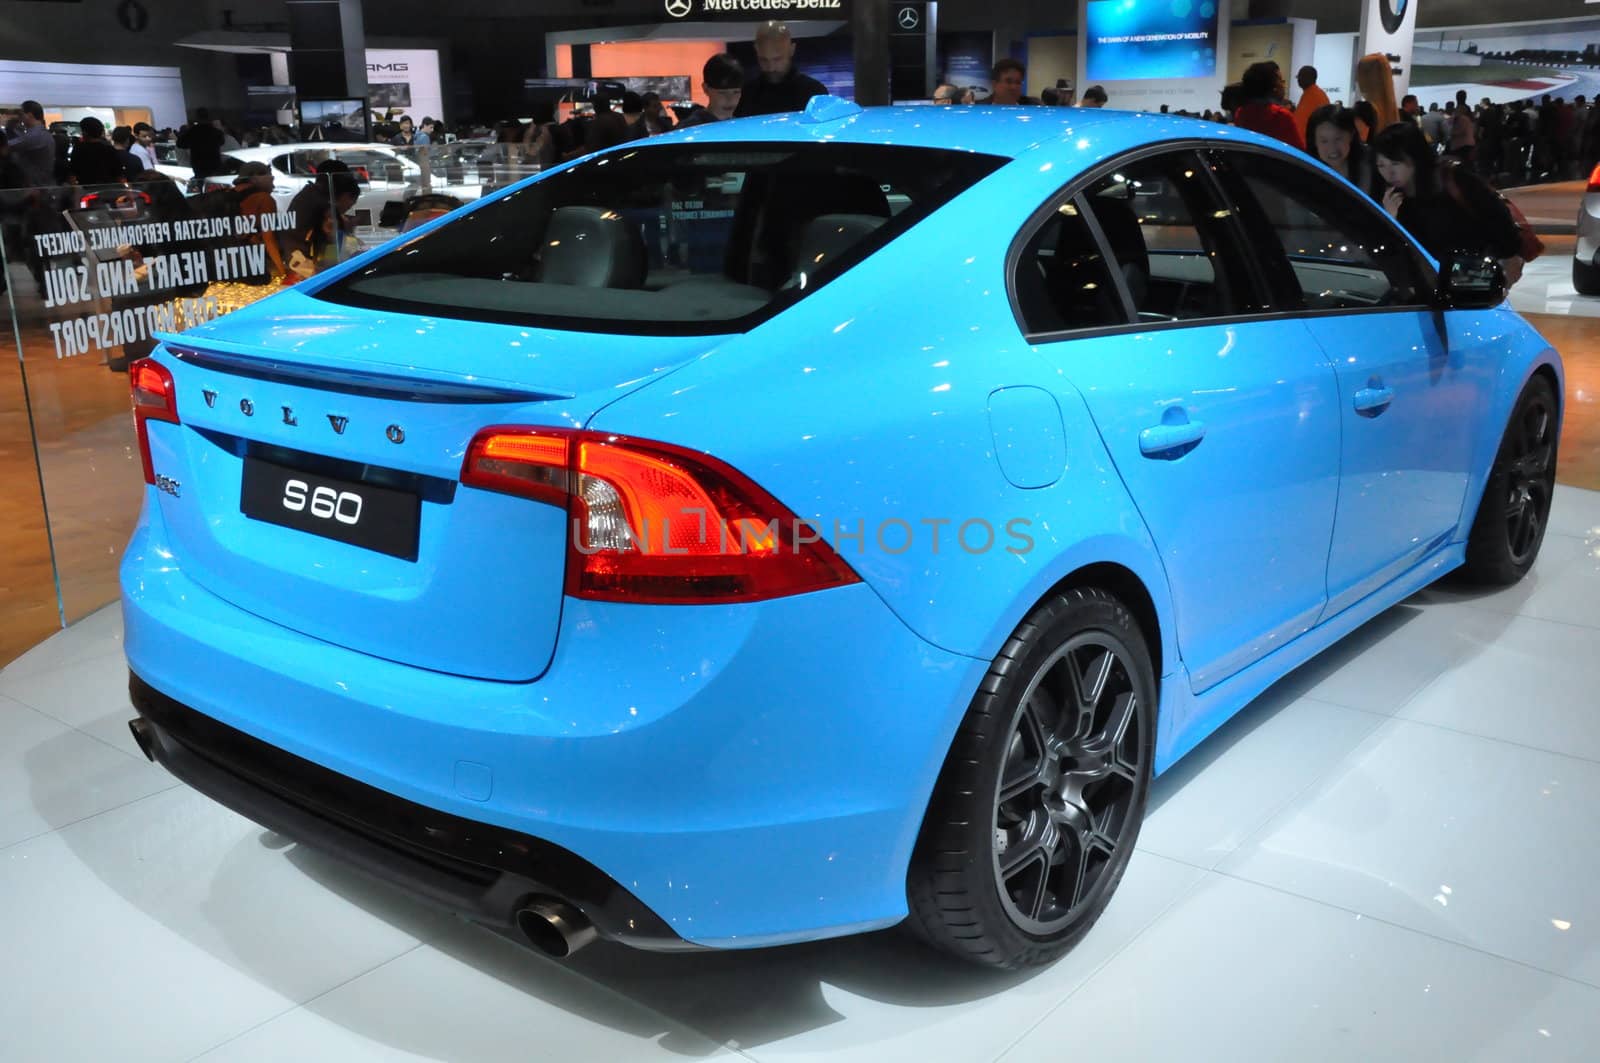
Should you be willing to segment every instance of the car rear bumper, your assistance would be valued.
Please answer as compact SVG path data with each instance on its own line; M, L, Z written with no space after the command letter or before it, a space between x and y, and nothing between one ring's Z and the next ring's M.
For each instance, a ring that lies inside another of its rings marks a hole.
M149 504L122 563L125 642L136 698L175 774L270 827L334 849L471 917L501 923L530 882L578 906L603 933L645 947L753 947L882 928L905 916L904 876L927 800L950 740L987 663L943 652L916 637L863 585L742 606L650 607L565 600L555 661L537 683L504 683L445 675L377 659L293 632L230 605L189 580L166 542L158 508ZM444 837L494 839L486 850L424 844L393 824L447 824ZM516 638L485 616L483 638ZM483 853L520 847L531 855L490 860Z
M289 754L178 703L130 673L130 700L140 714L133 731L144 752L184 783L271 830L336 855L374 875L467 918L508 929L515 924L515 913L535 897L557 897L584 910L602 936L640 948L664 951L694 949L632 895L598 869L561 848L523 834L456 817L399 798Z

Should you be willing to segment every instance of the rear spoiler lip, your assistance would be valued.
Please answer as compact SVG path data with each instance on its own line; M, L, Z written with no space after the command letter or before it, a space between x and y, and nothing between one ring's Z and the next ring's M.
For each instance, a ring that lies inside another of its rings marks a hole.
M439 380L376 370L318 365L285 361L270 357L228 353L167 341L164 350L179 361L217 372L278 383L315 387L325 391L415 403L480 404L520 403L572 399L571 393L515 387L499 383Z

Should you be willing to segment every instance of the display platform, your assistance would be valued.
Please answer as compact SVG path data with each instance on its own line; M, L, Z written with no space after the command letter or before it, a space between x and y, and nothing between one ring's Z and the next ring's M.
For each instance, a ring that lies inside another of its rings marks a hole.
M1023 1060L1591 1060L1600 1032L1600 493L1559 487L1541 560L1523 584L1488 594L1446 583L1397 606L1274 688L1157 783L1137 856L1102 922L1059 964L1027 975L1000 976L950 963L895 933L752 953L651 956L600 942L563 965L490 932L438 915L332 859L286 842L182 786L139 754L129 734L119 609L110 607L41 644L0 673L0 942L5 942L6 990L0 994L0 1059L68 1061L751 1059L760 1061Z

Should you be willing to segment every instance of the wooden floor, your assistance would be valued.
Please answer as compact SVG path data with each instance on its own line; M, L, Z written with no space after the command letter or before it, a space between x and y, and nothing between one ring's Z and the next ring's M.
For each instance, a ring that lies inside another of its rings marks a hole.
M129 409L126 375L111 373L94 355L57 361L48 336L28 336L26 347L27 382L57 564L52 566L52 537L47 533L21 370L12 354L16 349L4 296L0 300L0 529L0 667L59 628L63 617L69 624L117 598L117 561L137 518L143 484ZM1562 352L1566 367L1566 413L1557 477L1563 483L1600 491L1600 319L1529 314L1528 319ZM12 281L31 286L26 274L15 270ZM62 573L58 611L55 574Z
M0 357L0 486L0 555L6 559L0 578L0 666L67 623L80 619L117 597L117 562L136 522L143 484L131 417L126 374L110 372L96 355L58 360L48 333L25 327L22 362L19 366L8 304L0 296L0 339L5 355ZM21 269L12 271L19 313L28 314L33 296L31 281Z

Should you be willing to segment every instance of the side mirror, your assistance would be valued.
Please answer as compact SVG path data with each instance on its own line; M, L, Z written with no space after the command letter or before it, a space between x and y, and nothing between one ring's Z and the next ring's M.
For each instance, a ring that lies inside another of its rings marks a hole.
M1499 306L1506 299L1507 285L1503 268L1497 259L1480 255L1457 254L1448 256L1440 263L1438 302L1444 309L1486 309Z

